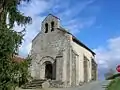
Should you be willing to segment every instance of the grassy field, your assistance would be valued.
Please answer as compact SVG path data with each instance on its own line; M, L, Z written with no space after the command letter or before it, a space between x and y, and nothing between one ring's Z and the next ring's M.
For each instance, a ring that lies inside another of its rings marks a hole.
M107 89L105 90L120 90L120 78L116 78L112 80L109 84Z

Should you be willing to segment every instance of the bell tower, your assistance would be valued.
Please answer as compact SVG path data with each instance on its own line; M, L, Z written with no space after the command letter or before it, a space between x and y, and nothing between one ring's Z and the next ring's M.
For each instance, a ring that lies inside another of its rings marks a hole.
M44 33L49 33L55 31L56 28L59 28L60 24L60 19L57 17L51 14L49 14L43 21L41 27L41 32Z

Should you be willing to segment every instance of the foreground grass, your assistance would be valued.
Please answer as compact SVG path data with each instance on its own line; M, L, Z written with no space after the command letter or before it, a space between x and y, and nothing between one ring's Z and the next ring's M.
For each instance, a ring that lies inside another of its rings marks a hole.
M106 89L107 90L120 90L120 78L116 78L111 81Z

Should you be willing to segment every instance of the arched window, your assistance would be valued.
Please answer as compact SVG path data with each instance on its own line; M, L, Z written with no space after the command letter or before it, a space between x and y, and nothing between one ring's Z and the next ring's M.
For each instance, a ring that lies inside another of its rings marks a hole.
M48 31L48 23L46 23L45 26L45 33L49 32Z
M54 22L52 20L51 25L51 31L54 31Z

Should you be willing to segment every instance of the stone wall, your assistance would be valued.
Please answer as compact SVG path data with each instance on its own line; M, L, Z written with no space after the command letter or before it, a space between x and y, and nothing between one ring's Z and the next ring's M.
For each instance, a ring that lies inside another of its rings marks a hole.
M76 67L78 67L76 72L79 72L77 78L79 81L80 82L84 82L84 62L83 64L84 60L84 55L88 60L88 64L87 64L89 68L88 69L88 81L91 81L92 77L92 73L91 75L92 69L92 63L91 58L95 59L93 58L95 58L93 54L89 51L75 42L73 42L75 41L71 42L72 48L78 55L78 57L79 63L78 61L79 65Z
M62 74L67 72L62 72L66 70L63 70L63 68L64 68L67 62L66 63L63 61L68 61L64 59L68 59L69 56L65 57L63 56L66 55L68 55L68 49L70 44L69 43L69 38L68 38L70 35L64 32L57 29L59 24L58 20L55 19L57 18L54 18L50 16L51 17L48 17L43 21L41 31L32 42L32 48L31 52L32 58L32 66L33 64L31 71L31 75L35 77L36 78L41 79L45 78L44 75L45 74L44 65L42 68L43 63L45 62L44 59L45 58L46 58L46 60L48 60L53 63L54 62L56 61L56 66L57 72L56 79L66 80L66 74ZM54 27L54 31L51 31L51 30L50 26L47 33L44 32L45 30L44 24L47 23L48 23L49 26L52 21L54 21L56 26ZM48 56L52 58L51 60L48 58L45 57L47 57L49 57ZM58 58L58 57L62 57L63 58ZM59 66L62 65L64 66ZM63 65L64 63L65 65ZM63 54L64 52L64 55Z
M40 33L33 39L32 44L32 48L31 53L32 59L31 74L34 78L39 79L44 79L45 77L45 63L46 61L50 61L52 64L56 64L54 68L54 76L56 72L56 76L55 79L64 82L64 85L67 86L75 85L79 85L79 82L84 82L84 56L86 56L89 62L89 63L86 64L89 66L88 71L88 75L87 77L89 82L92 78L92 73L91 75L92 65L91 58L94 58L93 54L89 51L72 40L72 35L64 31L62 31L59 29L57 28L60 28L59 23L60 25L59 19L51 15L47 16L49 17L44 18L46 19L42 22L42 25ZM54 28L52 28L51 23L52 22L54 22ZM48 26L48 30L46 33L46 22Z

